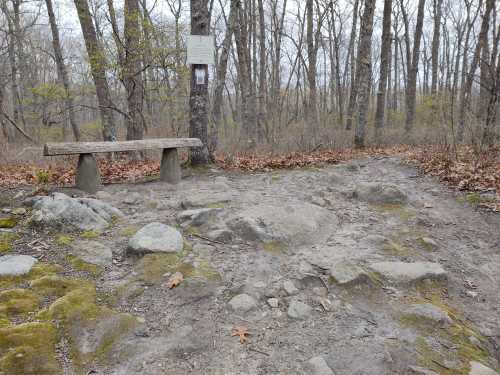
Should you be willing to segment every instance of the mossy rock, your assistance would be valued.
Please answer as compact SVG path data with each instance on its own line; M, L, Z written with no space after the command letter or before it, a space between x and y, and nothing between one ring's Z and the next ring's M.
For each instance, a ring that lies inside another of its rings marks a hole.
M12 244L18 237L15 233L3 232L1 233L0 234L0 253L7 252L11 250L12 246Z
M287 249L287 245L282 242L277 241L273 241L271 242L267 242L263 244L263 248L265 251L274 255L280 255L284 253Z
M135 226L128 226L119 230L119 234L122 236L126 237L130 237L137 233L137 232L139 229L139 227Z
M29 273L25 275L20 276L16 276L0 277L0 289L12 288L21 284L28 283L33 280L47 275L54 275L58 273L63 271L63 267L59 265L50 263L45 263L39 262L34 265Z
M45 321L58 321L61 333L68 338L71 345L71 355L77 368L82 368L96 360L105 361L115 344L121 337L130 333L138 325L135 317L129 314L119 313L96 303L96 291L94 286L87 285L71 291L57 300L50 306L38 314L38 319Z
M55 240L55 243L60 246L69 246L74 240L75 239L71 236L67 235L58 235Z
M34 312L38 309L40 301L39 297L31 291L26 289L14 289L0 292L0 314L5 315L8 317L11 316L27 314L27 313Z
M56 359L55 350L55 346L58 339L58 335L54 326L50 323L46 323L32 322L0 328L0 374L5 375L57 375L63 373L62 369Z
M84 287L91 287L91 283L85 280L79 279L72 279L63 277L56 275L49 275L33 280L30 284L30 288L38 294L42 296L52 296L61 297L74 290Z
M99 275L103 272L103 268L101 266L85 262L85 261L76 256L72 255L68 255L67 254L66 259L76 271L88 272L94 276L98 276Z
M148 254L142 258L136 266L136 270L138 274L138 279L147 283L156 284L166 280L164 275L167 273L181 272L185 279L199 277L204 278L210 281L220 281L222 276L212 267L208 261L204 260L196 261L197 265L183 261L181 256L174 254Z
M398 216L402 221L407 221L415 216L415 212L406 206L401 204L373 204L372 207L377 211L383 214L394 216Z
M14 217L11 217L7 218L0 218L0 228L12 229L13 228L18 224L18 219Z
M97 232L98 231L88 230L90 231L85 231L80 234L80 237L86 239L94 239L99 237L101 233Z

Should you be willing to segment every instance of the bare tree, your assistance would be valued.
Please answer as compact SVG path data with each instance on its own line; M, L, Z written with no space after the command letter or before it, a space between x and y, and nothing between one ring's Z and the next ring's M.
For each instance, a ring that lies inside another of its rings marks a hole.
M357 56L357 71L356 76L359 87L357 109L357 118L354 142L356 147L361 148L365 146L365 136L369 98L371 85L371 68L372 64L371 59L372 57L371 48L373 29L373 22L376 0L365 0L363 15L361 20L360 39Z

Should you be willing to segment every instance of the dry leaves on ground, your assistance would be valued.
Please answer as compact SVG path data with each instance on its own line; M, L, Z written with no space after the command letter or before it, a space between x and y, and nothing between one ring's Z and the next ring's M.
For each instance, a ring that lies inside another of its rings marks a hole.
M170 289L172 289L178 286L184 279L183 274L180 272L176 272L171 276L167 282L167 287Z
M243 326L236 326L232 329L232 332L231 337L238 336L241 344L248 342L248 338L247 336L251 335L247 327Z

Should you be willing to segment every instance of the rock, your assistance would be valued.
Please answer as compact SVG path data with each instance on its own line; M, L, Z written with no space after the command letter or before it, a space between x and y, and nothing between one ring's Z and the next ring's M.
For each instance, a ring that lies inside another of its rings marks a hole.
M363 284L367 284L370 282L370 278L366 272L360 267L350 262L346 261L344 262L340 262L333 265L330 271L331 276L338 285L343 286L355 286Z
M431 238L427 237L421 237L420 240L422 244L425 248L429 250L433 250L438 248L438 245L436 241Z
M158 222L154 222L147 225L140 229L129 241L128 250L133 253L141 254L158 252L167 253L180 253L183 249L183 237L177 229Z
M20 276L29 273L32 268L37 261L36 259L30 256L24 255L6 255L0 257L0 277L5 276Z
M257 241L269 243L271 242L302 245L317 241L329 235L326 232L321 230L327 221L330 227L335 226L338 221L337 217L327 209L308 203L297 201L284 205L258 204L245 208L238 212L237 216L229 219L226 223L229 228L246 241Z
M374 184L365 184L367 185L362 185L357 188L354 193L354 196L363 201L373 204L403 204L407 203L407 196L397 187L392 185Z
M25 215L27 212L26 208L22 207L19 207L12 210L12 212L13 215L19 215L17 216Z
M335 375L335 374L328 365L324 358L322 356L312 357L309 361L307 361L306 367L309 372L307 373L310 375Z
M257 308L257 304L254 298L246 294L240 294L230 299L229 304L232 310L239 313L244 313L252 310Z
M295 295L299 293L299 290L291 280L285 280L283 284L283 288L287 294L287 295L291 296Z
M207 233L206 232L206 237L210 239L210 240L217 241L225 243L229 243L231 242L233 237L233 233L230 231L226 229L217 229L219 230L214 230Z
M106 246L96 241L76 241L72 243L72 254L76 256L81 259L87 263L93 264L101 266L105 266L112 263L112 251Z
M408 369L407 374L410 375L438 375L437 373L428 369L422 367L416 366L409 366Z
M499 375L497 372L490 368L478 362L472 361L470 363L470 368L469 375Z
M267 301L268 305L272 308L278 308L279 306L279 300L276 298L269 298Z
M142 201L142 196L140 193L136 192L133 193L125 195L127 196L123 199L123 203L130 205L134 205Z
M370 264L370 268L386 279L391 282L402 284L410 284L426 280L443 281L447 281L447 274L440 264L429 262L420 262L408 263L396 261L397 262L379 262Z
M180 206L184 209L197 208L211 206L211 207L218 206L222 206L229 202L233 199L232 194L222 191L214 193L209 193L206 191L201 191L199 192L192 192L180 202Z
M452 320L447 313L438 307L430 303L425 303L421 304L416 304L412 305L404 311L404 314L407 315L425 320L426 320L444 327L452 324Z
M297 300L292 300L288 308L287 313L288 316L293 319L301 320L305 319L310 315L312 311L312 307L304 303Z
M198 227L203 225L213 218L223 210L219 208L202 208L200 209L193 209L180 212L177 216L178 223L182 223L187 226L193 226Z
M33 207L32 223L35 224L46 226L85 231L102 231L108 228L114 217L123 217L121 211L108 204L95 199L85 198L73 198L61 193L54 193L50 196L36 197L31 201Z
M99 190L95 195L97 199L104 200L110 200L112 197L113 196L109 193L105 191Z

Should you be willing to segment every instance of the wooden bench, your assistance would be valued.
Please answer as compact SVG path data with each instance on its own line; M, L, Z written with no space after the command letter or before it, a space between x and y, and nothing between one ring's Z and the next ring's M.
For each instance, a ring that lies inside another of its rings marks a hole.
M47 143L44 147L44 156L73 155L79 155L76 177L76 187L81 190L91 193L95 193L99 188L101 184L101 179L99 169L93 154L98 153L137 151L161 149L163 150L161 162L160 175L160 180L174 184L179 182L181 178L181 172L179 159L177 149L187 147L202 147L202 143L199 139L193 138L178 138L176 139L153 139L129 141L109 142L81 142L59 143Z

